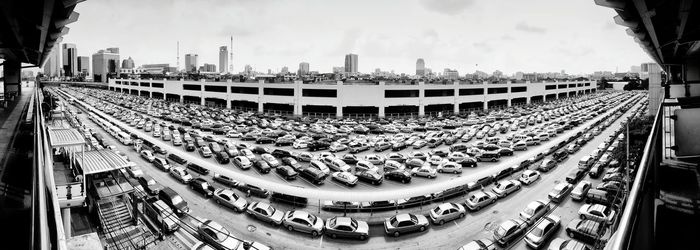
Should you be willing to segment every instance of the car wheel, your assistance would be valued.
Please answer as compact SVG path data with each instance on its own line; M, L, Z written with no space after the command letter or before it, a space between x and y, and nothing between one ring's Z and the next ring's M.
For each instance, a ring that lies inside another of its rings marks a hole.
M313 237L317 237L318 236L318 232L316 231L312 231L312 235Z
M425 227L425 226L421 226L419 229L419 231L423 232L423 230L424 232L426 228Z
M402 183L406 184L404 183L407 183L407 181L408 180L404 179L403 178Z
M360 240L365 240L366 238L366 236L364 235L362 235L360 236L359 237Z
M293 231L293 227L291 225L286 228L290 231Z
M459 218L464 218L465 217L465 213L461 213L459 216Z
M439 173L443 173L444 172L440 169L439 168L437 172Z
M574 238L574 233L569 231L568 233L567 233L569 237Z
M373 185L377 185L378 184L377 181L373 181L372 183Z
M416 177L416 176L415 172L414 174L411 175L415 177Z
M220 200L216 200L216 203L220 205L220 203L221 205Z
M586 216L582 214L581 213L580 218L583 220L587 219L586 218Z
M235 212L240 212L240 210L238 208L234 207L233 210Z
M400 235L401 234L397 231L393 233L394 238L395 237L399 237Z
M439 225L443 225L444 224L444 220L442 220L438 221L438 223ZM422 231L422 230L421 229L421 231Z

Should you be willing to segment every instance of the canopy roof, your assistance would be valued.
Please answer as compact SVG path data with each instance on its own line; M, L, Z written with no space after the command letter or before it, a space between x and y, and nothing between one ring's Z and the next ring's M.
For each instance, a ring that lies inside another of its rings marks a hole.
M115 152L111 150L95 150L93 151L89 151L75 155L75 159L77 164L81 166L85 175L95 174L97 173L106 172L123 168L128 166L128 161Z
M77 129L71 128L59 128L55 129L51 129L48 131L49 137L50 146L53 148L57 147L74 146L84 145L86 143L85 139L81 133Z

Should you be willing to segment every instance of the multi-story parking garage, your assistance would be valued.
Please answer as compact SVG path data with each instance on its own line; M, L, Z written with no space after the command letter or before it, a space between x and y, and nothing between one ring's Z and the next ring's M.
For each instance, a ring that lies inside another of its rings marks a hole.
M256 82L231 82L185 81L116 79L109 79L109 90L179 102L236 109L299 115L350 117L374 117L417 116L459 113L473 110L490 109L547 101L595 92L597 87L594 81L536 82L521 82L465 84L457 81L450 84L433 84L421 82L414 84L394 84L387 82L360 84L345 84L341 82L331 82L327 84L305 84L300 81L281 83L270 83L263 80Z

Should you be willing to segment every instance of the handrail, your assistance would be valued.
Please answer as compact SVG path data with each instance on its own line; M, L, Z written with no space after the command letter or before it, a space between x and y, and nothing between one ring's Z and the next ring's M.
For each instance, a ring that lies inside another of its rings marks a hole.
M636 222L636 218L637 212L641 203L639 200L641 195L642 195L644 182L646 181L646 176L650 166L652 157L650 154L656 154L655 152L658 146L658 137L661 130L661 122L663 118L663 102L661 102L658 109L650 135L647 139L645 146L645 150L635 177L633 185L630 190L627 203L619 219L619 226L610 242L613 245L609 245L606 249L626 249L630 242L631 238L630 236L634 225Z

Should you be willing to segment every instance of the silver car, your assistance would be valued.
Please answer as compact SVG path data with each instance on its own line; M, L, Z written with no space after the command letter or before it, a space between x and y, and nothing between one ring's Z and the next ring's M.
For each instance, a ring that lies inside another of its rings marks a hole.
M249 204L246 210L246 213L253 216L262 221L270 223L274 225L281 225L284 214L283 212L276 209L270 205L266 203L262 202L254 202Z
M363 221L359 221L349 217L334 217L327 220L325 227L325 234L330 236L334 239L338 237L351 238L356 238L360 240L366 240L369 236L368 232L369 228L367 223Z
M557 231L561 227L560 223L561 219L555 215L551 214L546 217L533 229L526 235L525 240L526 244L531 247L537 249L541 248Z
M430 218L433 223L441 225L447 221L451 221L460 218L464 218L466 214L466 210L463 205L459 204L451 203L443 203L438 206L430 211Z
M173 167L169 169L169 174L179 181L183 183L187 183L191 181L193 178L183 167Z
M546 202L539 200L528 203L526 209L519 213L520 218L530 225L534 223L551 209Z
M429 224L428 220L425 216L418 214L417 215L408 213L399 214L385 220L384 227L385 225L385 233L392 236L397 237L404 233L408 233L418 231L423 232L428 228Z
M520 190L521 186L520 182L516 180L503 180L498 182L492 190L493 190L496 195L500 198L502 198L510 194L519 190Z
M322 219L305 211L297 210L286 212L283 218L282 223L289 231L297 231L301 232L310 233L314 237L320 235L323 231L324 227L324 223Z
M491 192L487 192L479 190L480 191L473 192L466 201L466 204L469 209L474 211L482 208L491 204L495 203L497 198L497 195Z
M199 225L197 230L199 234L203 241L217 249L227 250L232 249L243 249L243 242L235 238L230 234L228 230L216 222L210 220L206 220L201 224Z
M237 212L240 212L245 210L247 206L247 201L232 190L228 189L217 189L214 193L214 198L217 204L221 204L232 209Z

